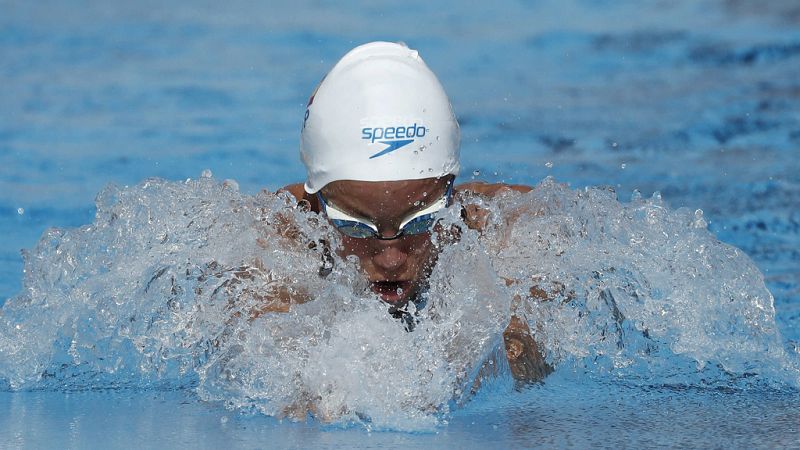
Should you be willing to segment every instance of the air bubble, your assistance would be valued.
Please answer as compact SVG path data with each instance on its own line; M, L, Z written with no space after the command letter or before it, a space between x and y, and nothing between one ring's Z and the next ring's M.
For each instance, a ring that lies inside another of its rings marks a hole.
M20 215L24 215L25 211L25 209L21 207L17 208L17 214Z
M232 190L236 192L238 192L240 188L238 182L232 179L226 179L223 183L223 187Z
M704 217L704 213L702 209L696 209L694 213L694 217L693 226L694 228L698 228L705 229L708 225L708 224Z
M553 167L553 163L551 161L547 161L544 165L549 169Z
M213 174L211 170L209 169L204 169L201 174L201 177L204 178L212 178L213 176Z

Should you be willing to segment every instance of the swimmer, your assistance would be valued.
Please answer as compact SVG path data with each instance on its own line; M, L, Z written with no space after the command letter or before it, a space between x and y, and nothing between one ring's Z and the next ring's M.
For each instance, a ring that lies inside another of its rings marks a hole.
M472 182L455 186L455 179L459 172L460 129L448 97L441 84L416 51L397 43L373 42L352 49L325 76L309 99L302 126L300 154L307 171L306 182L285 186L281 191L289 192L305 207L327 218L341 235L341 256L357 256L373 291L390 306L390 311L398 315L425 290L426 281L436 263L438 251L431 234L442 231L436 224L435 213L453 204L454 199L473 195L491 197L507 191L528 192L528 186ZM524 321L514 315L503 336L513 377L522 382L539 381L551 371ZM487 213L472 205L465 205L461 214L467 227L479 230L485 225Z

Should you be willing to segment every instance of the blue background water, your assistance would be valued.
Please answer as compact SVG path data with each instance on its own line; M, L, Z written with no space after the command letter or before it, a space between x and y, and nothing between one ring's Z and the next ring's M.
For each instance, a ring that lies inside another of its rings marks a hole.
M800 83L800 8L793 1L573 1L403 3L233 2L223 9L210 3L166 4L159 2L0 2L0 241L0 304L21 288L22 259L18 250L32 247L45 228L78 226L93 221L95 194L110 181L124 186L152 176L184 180L210 167L218 179L235 178L246 193L275 188L304 178L297 152L298 131L307 97L326 70L350 47L374 39L402 40L418 49L448 90L463 128L463 179L476 178L534 184L547 174L576 186L611 185L624 200L634 188L647 195L659 189L669 205L703 209L717 237L741 248L755 260L775 298L778 325L790 350L800 345ZM749 393L730 406L731 398L708 394L642 393L611 399L609 391L558 379L509 405L482 398L453 418L454 425L435 437L381 437L380 445L419 446L467 441L472 415L478 418L480 434L511 443L581 445L593 438L578 425L610 433L606 445L626 438L653 445L677 438L678 427L655 434L645 424L669 424L690 413L704 419L683 426L694 439L702 439L704 426L721 423L740 431L713 435L743 446L797 444L798 395ZM36 404L64 411L55 428L71 424L93 400L81 397L75 410L58 397L16 394L1 399L7 417L37 413ZM301 425L277 425L262 418L235 418L220 427L239 427L231 439L247 445L289 429L306 440L313 433ZM363 440L363 431L317 436L319 446ZM223 413L191 403L191 417L211 416L215 425ZM641 412L665 403L668 416L657 419ZM597 401L568 401L575 392L595 394ZM26 423L3 421L7 430L23 430ZM748 434L769 437L759 442L747 441ZM734 413L747 411L749 421L737 420ZM711 441L694 440L687 445L716 445ZM167 405L180 404L170 393Z

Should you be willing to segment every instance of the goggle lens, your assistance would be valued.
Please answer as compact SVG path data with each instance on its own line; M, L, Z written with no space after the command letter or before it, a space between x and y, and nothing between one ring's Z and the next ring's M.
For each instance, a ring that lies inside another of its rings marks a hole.
M426 214L426 215L418 217L412 220L408 223L401 229L401 233L408 235L413 235L425 233L430 231L433 227L435 223L435 219L433 214Z
M397 238L403 235L416 235L430 232L436 222L434 213L450 204L453 188L452 182L442 198L424 210L423 214L413 218L401 226L398 234L391 237L384 237L380 235L376 226L359 218L353 217L335 207L327 202L320 192L316 193L324 211L338 231L347 236L355 238L375 238L387 240Z
M341 220L332 220L332 222L337 229L343 234L350 237L359 238L366 238L375 237L377 233L372 228L365 224L357 221Z

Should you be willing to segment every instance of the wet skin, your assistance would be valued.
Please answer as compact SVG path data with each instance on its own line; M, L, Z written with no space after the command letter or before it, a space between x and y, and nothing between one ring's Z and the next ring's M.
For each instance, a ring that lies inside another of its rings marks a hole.
M402 306L419 293L436 261L438 251L432 242L430 232L417 235L401 236L396 239L384 240L369 238L354 238L342 235L342 248L338 250L341 256L355 255L359 258L362 269L369 280L372 290L380 296L382 300L394 306ZM449 183L455 182L453 175L440 178L379 182L344 180L332 182L320 190L327 202L353 216L365 219L376 225L382 236L393 236L398 233L400 223L407 217L439 199L446 191ZM455 194L457 196L467 191L491 197L506 191L526 192L530 190L528 186L471 182L456 187ZM301 184L293 184L282 189L311 206L312 211L320 212L321 208L315 195L306 194ZM466 225L472 228L481 229L486 218L485 212L466 204L463 211Z
M435 263L437 253L429 232L415 235L402 235L394 239L356 238L342 235L341 255L354 255L359 258L362 269L368 278L372 289L384 301L395 306L401 306L418 294ZM354 217L365 219L376 225L381 236L388 237L395 236L400 230L400 223L410 215L425 208L443 196L454 177L384 182L352 181L348 180L331 182L321 190L326 201Z
M421 291L436 261L439 249L433 244L430 232L387 240L372 238L354 238L342 235L341 256L355 255L359 258L362 269L369 280L371 288L385 302L395 307L403 306ZM453 175L441 178L382 182L372 182L345 180L332 182L324 187L321 192L328 203L353 216L365 219L376 225L380 234L386 237L398 234L400 223L407 217L439 199L446 191L449 183L455 182ZM513 377L523 383L539 381L553 370L546 362L526 323L513 315L512 320L503 334L507 356ZM527 186L471 182L455 187L456 197L468 192L490 198L509 191L527 192L532 189ZM469 228L483 230L487 219L487 212L467 203L462 210L462 217ZM320 205L315 195L306 194L302 184L294 184L281 189L290 192L300 202L308 204L312 211L320 212ZM546 300L545 294L532 287L530 297ZM506 279L508 285L516 282Z

